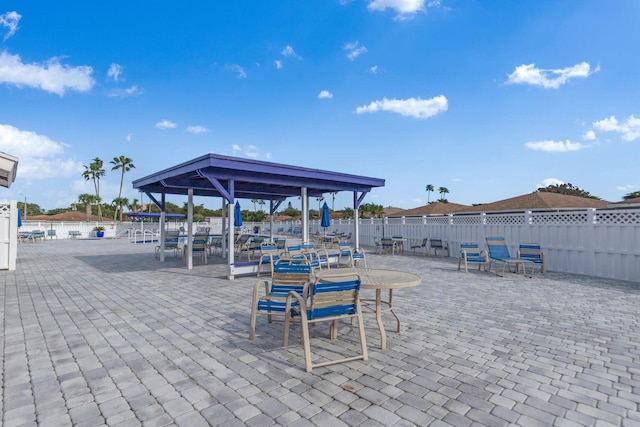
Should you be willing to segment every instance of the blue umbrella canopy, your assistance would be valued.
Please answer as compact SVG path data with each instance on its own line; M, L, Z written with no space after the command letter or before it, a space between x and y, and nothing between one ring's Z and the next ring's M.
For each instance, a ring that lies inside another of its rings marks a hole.
M239 203L237 202L235 203L234 214L234 226L237 227L241 227L243 222L242 219L241 209Z
M20 210L18 208L17 213L17 221L18 227L21 227L22 225L22 215Z
M320 225L325 228L329 227L331 224L329 210L327 203L325 202L322 207L321 219L321 223Z

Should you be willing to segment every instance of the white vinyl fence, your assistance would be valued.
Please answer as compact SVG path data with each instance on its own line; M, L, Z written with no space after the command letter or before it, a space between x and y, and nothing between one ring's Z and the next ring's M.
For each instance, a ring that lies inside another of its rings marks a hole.
M485 236L504 236L513 257L520 243L539 243L546 254L549 271L583 274L590 276L640 282L640 209L609 209L603 210L589 209L584 210L506 213L455 214L443 216L430 216L375 219L361 219L359 229L361 246L374 246L374 237L399 235L409 240L409 245L418 244L425 238L441 238L449 243L451 257L458 257L460 242L475 241L485 248ZM353 220L334 220L328 231L353 232ZM322 231L318 221L310 221L311 232Z

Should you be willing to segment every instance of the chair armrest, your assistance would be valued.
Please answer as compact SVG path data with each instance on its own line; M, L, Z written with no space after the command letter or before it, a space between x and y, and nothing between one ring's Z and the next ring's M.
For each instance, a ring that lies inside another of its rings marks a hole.
M260 279L261 280L257 280L254 284L253 291L253 304L255 305L259 298L259 292L261 285L265 285L265 295L268 295L270 291L271 285L268 280Z

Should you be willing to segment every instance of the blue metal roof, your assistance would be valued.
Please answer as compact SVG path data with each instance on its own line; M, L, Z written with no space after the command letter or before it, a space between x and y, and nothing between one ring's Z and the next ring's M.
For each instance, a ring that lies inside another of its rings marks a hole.
M231 202L235 199L283 200L289 197L299 196L302 187L306 187L308 197L318 197L326 193L344 191L351 191L369 193L373 187L381 187L385 185L385 179L374 178L308 168L214 154L211 153L133 181L133 188L147 193L168 194L188 194L189 187L193 187L193 194L199 196L224 197Z

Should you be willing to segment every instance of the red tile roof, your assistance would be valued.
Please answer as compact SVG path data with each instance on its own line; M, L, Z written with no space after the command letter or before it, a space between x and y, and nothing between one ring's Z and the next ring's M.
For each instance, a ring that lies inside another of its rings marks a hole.
M459 211L469 207L468 205L464 205L455 203L434 202L423 206L406 210L402 210L394 214L389 216L393 217L408 216L437 215L444 215Z
M551 209L593 208L602 209L606 208L610 203L606 201L557 193L545 192L533 192L527 194L495 202L470 207L458 212L477 212L500 211L512 211L532 209L536 210Z

